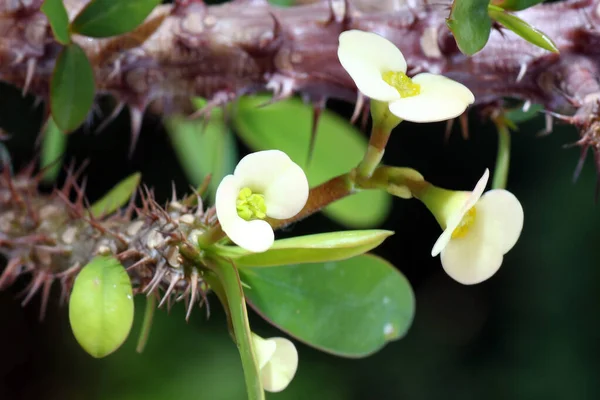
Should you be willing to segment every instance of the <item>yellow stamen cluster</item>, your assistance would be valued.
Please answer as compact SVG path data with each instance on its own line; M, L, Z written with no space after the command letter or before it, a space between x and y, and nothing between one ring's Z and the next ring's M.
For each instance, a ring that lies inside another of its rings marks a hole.
M243 219L247 221L258 219L265 219L266 215L266 206L264 196L260 194L253 193L251 189L246 187L240 190L236 203L237 214Z
M382 79L388 84L396 89L402 98L411 97L415 96L420 94L420 85L413 82L405 73L398 71L387 71L382 74Z
M465 237L468 232L469 228L471 227L475 220L476 216L476 209L477 208L473 207L469 209L462 219L460 223L457 227L453 232L451 237L454 239Z

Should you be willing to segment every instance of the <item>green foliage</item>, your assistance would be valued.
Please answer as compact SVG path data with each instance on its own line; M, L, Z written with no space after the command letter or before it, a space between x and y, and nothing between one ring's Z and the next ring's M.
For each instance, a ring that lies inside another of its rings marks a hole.
M384 259L369 255L362 255L347 260L313 264L302 264L263 268L240 268L241 279L249 286L245 291L249 304L265 318L284 331L302 341L323 351L346 357L365 357L382 348L386 343L403 337L412 323L415 307L413 291L405 277Z
M346 173L356 166L362 158L367 145L366 139L345 119L330 111L324 111L319 122L314 153L309 165L305 166L309 150L311 131L312 108L298 99L285 100L261 108L257 107L269 101L270 97L264 95L241 98L233 116L233 121L237 131L243 141L254 150L278 149L285 152L293 160L304 168L311 186L319 184L337 175ZM391 196L383 191L370 191L362 192L336 202L325 208L324 213L338 222L350 227L372 227L382 222L388 215L391 205Z
M388 237L394 233L386 230L365 230L363 231L347 231L308 235L275 241L272 247L264 253L253 253L238 247L229 246L220 248L228 257L232 258L239 267L266 267L299 263L311 263L341 260L365 253L380 245Z
M526 40L531 43L546 50L556 53L560 52L559 51L555 44L547 35L533 27L518 17L512 14L507 12L500 8L495 6L489 6L489 13L490 17L508 29L512 31Z
M69 21L67 12L64 5L63 0L45 0L42 5L41 10L47 17L50 23L55 38L60 44L66 45L70 43Z
M94 74L90 63L84 51L77 44L73 43L65 47L57 58L50 86L50 101L52 116L57 126L65 132L70 132L77 128L85 119L93 103L95 92Z
M125 269L116 259L108 257L97 257L82 269L75 280L69 303L69 319L74 336L83 349L95 358L102 358L117 350L126 339L132 327L134 314L134 306L131 282Z
M143 22L157 5L162 2L159 0L128 0L124 1L106 0L93 0L76 16L70 27L72 32L87 36L99 38L114 36L124 34L134 30Z
M534 104L526 111L524 111L520 108L507 111L504 116L508 120L513 124L518 124L532 119L540 115L540 111L544 108L539 104Z
M57 177L60 171L62 164L62 156L66 147L67 137L56 125L52 118L50 118L47 123L43 137L40 160L40 167L45 170L43 178L45 181L50 182L54 181Z
M236 144L232 133L223 120L222 113L214 111L210 121L206 124L201 120L187 120L182 117L173 117L165 119L165 126L169 134L170 139L179 161L192 185L197 186L202 183L207 175L211 175L208 192L213 199L217 187L224 176L233 173L238 157Z
M141 179L141 175L139 172L131 175L120 182L104 196L93 204L91 207L90 212L94 217L99 217L105 215L109 215L127 203L139 185Z
M493 1L494 5L510 11L517 11L525 9L541 3L545 0L499 0L497 1Z
M488 8L489 0L454 0L449 18L447 20L447 24L455 37L458 47L464 54L471 55L475 54L483 48L487 42L491 31L491 20L488 14Z

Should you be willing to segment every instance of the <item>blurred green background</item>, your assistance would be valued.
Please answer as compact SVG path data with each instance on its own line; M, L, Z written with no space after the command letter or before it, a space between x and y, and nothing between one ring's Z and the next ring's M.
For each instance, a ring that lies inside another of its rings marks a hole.
M438 258L430 258L430 249L441 230L421 202L396 199L391 214L380 227L396 231L377 251L405 274L415 289L417 305L416 319L407 336L367 359L349 360L323 354L297 342L301 360L296 378L283 393L266 395L271 400L329 399L333 400L376 399L600 399L600 348L596 307L600 291L600 219L594 199L596 176L590 157L576 185L571 179L580 151L561 147L578 139L574 127L556 126L551 136L536 137L544 122L541 116L521 125L514 135L509 188L521 201L525 211L525 227L521 238L493 279L477 286L461 286L444 274ZM57 307L57 285L45 322L38 322L39 302L22 309L15 296L28 282L22 278L10 289L0 293L0 399L83 399L140 400L186 399L245 400L245 388L237 350L229 338L222 310L216 298L211 297L211 319L207 320L203 310L196 310L186 325L182 305L175 307L169 316L165 310L158 311L145 353L134 352L142 316L139 312L129 340L116 354L96 361L79 348L69 328L67 309ZM132 158L128 158L129 122L125 112L99 136L93 133L101 118L69 136L65 160L80 163L89 158L87 194L92 202L134 171L141 171L144 183L154 188L161 203L169 197L173 180L182 195L189 187L159 117L150 115L145 119L140 140ZM470 190L487 167L493 170L497 140L494 127L471 112L469 141L462 139L457 126L447 144L444 140L444 124L417 125L404 122L394 134L384 160L391 165L416 167L433 184L454 189ZM13 136L6 144L18 170L37 154L34 145L41 123L41 108L34 108L32 98L22 99L17 89L0 85L0 126ZM322 215L316 215L283 232L287 235L344 229ZM250 319L254 330L262 336L280 335L253 312ZM351 105L331 102L334 109L347 117L352 111ZM137 311L143 310L143 300L138 298ZM239 143L242 153L249 151Z

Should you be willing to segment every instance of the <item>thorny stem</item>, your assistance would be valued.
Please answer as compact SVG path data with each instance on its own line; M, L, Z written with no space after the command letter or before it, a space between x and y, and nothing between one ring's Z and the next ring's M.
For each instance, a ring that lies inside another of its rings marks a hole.
M492 189L502 189L506 188L507 180L509 171L510 157L511 135L508 127L505 123L497 119L495 122L498 133L498 149L496 162L492 184Z

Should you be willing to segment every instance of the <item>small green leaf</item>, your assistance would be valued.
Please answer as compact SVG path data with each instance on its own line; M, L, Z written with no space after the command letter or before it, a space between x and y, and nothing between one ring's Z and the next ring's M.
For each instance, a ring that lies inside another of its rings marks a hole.
M70 27L72 32L87 36L100 38L114 36L124 34L132 31L138 27L148 16L157 5L161 3L161 0L127 0L123 1L107 0L93 0L76 16Z
M517 11L525 9L541 3L545 0L492 0L493 5L494 5L510 11Z
M65 132L71 132L81 125L85 119L93 103L95 92L94 74L90 63L84 51L76 44L72 43L64 48L58 57L55 66L50 86L50 102L53 119L59 128Z
M201 184L207 175L211 173L211 180L207 191L212 199L220 182L225 175L233 173L237 162L237 150L235 140L232 133L223 120L221 113L213 112L210 122L206 124L200 120L191 121L181 117L171 117L164 122L174 149L190 183L195 186Z
M67 12L64 5L63 0L45 0L41 7L41 11L46 15L51 26L55 38L60 44L66 45L70 43L69 20Z
M555 44L547 35L533 27L526 22L515 15L509 13L498 7L490 5L489 8L489 16L502 25L536 46L555 53L559 53L559 51Z
M116 259L108 257L96 257L80 271L75 281L69 302L69 317L72 330L76 339L83 349L95 358L102 358L117 350L127 338L132 326L134 314L134 307L131 281L125 269Z
M379 350L388 342L399 339L405 335L413 320L415 305L413 290L405 277L384 259L370 255L361 255L347 260L314 264L302 264L263 268L240 268L241 279L251 288L244 291L250 305L261 315L282 330L302 341L323 351L346 357L365 357Z
M315 148L310 165L305 167L310 144L312 111L310 107L298 99L285 100L261 108L257 107L269 101L270 96L241 97L233 117L234 125L238 134L247 145L254 150L278 149L288 154L292 160L305 169L310 185L314 186L334 177L348 172L360 162L367 147L366 138L345 119L328 110L324 110L319 121ZM387 216L391 207L391 196L384 191L366 190L336 202L325 208L324 213L336 221L353 228L373 227L381 223Z
M482 49L488 41L491 30L491 20L488 14L488 8L489 0L454 0L449 18L447 20L447 24L455 37L458 47L464 54L473 55Z
M127 203L139 185L141 177L139 172L131 175L124 179L111 189L107 194L97 201L91 206L90 213L95 217L99 217L105 215L109 215Z
M543 106L539 104L534 104L529 107L527 111L523 111L521 108L509 110L505 112L505 118L512 122L514 124L518 124L527 121L540 115L540 111L543 111Z
M380 245L386 238L392 235L393 231L381 230L365 230L361 231L345 231L301 236L287 239L277 240L270 249L262 253L253 253L238 247L230 246L223 246L219 248L219 252L233 259L239 267L251 266L258 267L266 267L299 263L311 263L333 261L345 259L365 253Z
M49 182L55 181L60 171L62 164L62 157L66 148L67 136L56 125L52 118L49 118L43 137L42 143L41 154L40 167L45 170L43 177L44 181Z

